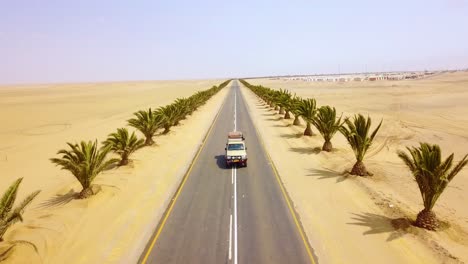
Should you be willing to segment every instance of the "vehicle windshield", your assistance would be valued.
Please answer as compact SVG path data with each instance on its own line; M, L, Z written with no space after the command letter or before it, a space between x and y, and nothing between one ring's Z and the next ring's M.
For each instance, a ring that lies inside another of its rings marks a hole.
M244 145L242 144L229 144L228 146L228 150L244 150Z

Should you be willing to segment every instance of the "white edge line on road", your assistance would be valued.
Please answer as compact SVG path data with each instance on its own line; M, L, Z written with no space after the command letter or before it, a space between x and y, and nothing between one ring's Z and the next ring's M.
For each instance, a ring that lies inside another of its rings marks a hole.
M233 259L232 258L232 213L230 216L229 236L229 260Z

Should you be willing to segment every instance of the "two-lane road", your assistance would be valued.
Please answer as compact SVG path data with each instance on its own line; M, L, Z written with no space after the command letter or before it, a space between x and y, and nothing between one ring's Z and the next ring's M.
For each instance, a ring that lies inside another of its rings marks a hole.
M148 244L140 259L141 263L268 263L315 263L313 255L284 191L257 134L249 115L237 81L233 81L228 95L202 148L178 191L174 197L174 201L169 208ZM226 168L224 164L224 149L228 132L234 130L242 131L246 138L248 158L248 168Z

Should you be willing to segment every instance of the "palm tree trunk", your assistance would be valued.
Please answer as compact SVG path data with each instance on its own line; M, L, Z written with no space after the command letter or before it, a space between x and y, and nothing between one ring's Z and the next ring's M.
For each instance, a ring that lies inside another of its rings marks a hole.
M304 132L304 136L311 136L313 135L310 123L308 122L307 121L307 126Z
M418 213L415 225L419 227L434 231L438 228L439 228L439 223L436 217L435 213L430 210L423 209L422 211Z
M285 112L284 107L280 107L279 110L279 114L285 114Z
M291 117L290 116L290 112L286 110L286 112L284 118L285 119L290 119Z
M164 125L164 129L163 134L167 134L170 130L170 125Z
M333 147L331 141L325 141L323 145L322 150L325 151L329 152L331 151Z
M298 115L296 115L294 120L293 125L298 126L301 124L300 120Z
M128 155L129 154L126 153L122 154L120 164L119 162L119 166L123 166L128 164L129 162Z
M77 198L80 199L85 199L93 195L94 195L94 193L90 185L89 187L83 188L83 190L79 193Z
M152 138L152 134L151 136L148 135L146 136L145 145L149 146L153 144L154 142Z
M357 161L354 165L350 173L351 175L366 176L370 175L367 171L365 166L363 162L361 161Z

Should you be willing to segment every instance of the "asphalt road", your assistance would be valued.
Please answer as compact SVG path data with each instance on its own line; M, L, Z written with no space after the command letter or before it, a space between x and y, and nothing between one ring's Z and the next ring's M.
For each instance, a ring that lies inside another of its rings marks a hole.
M226 89L230 91L208 136L205 143L180 188L180 193L175 196L174 202L159 225L140 259L140 263L201 263L205 264L216 263L286 263L290 264L315 263L309 246L302 236L302 232L282 190L273 168L258 137L248 112L237 81L233 81ZM227 133L236 129L245 133L248 158L248 167L236 168L226 168L224 164L224 150Z

